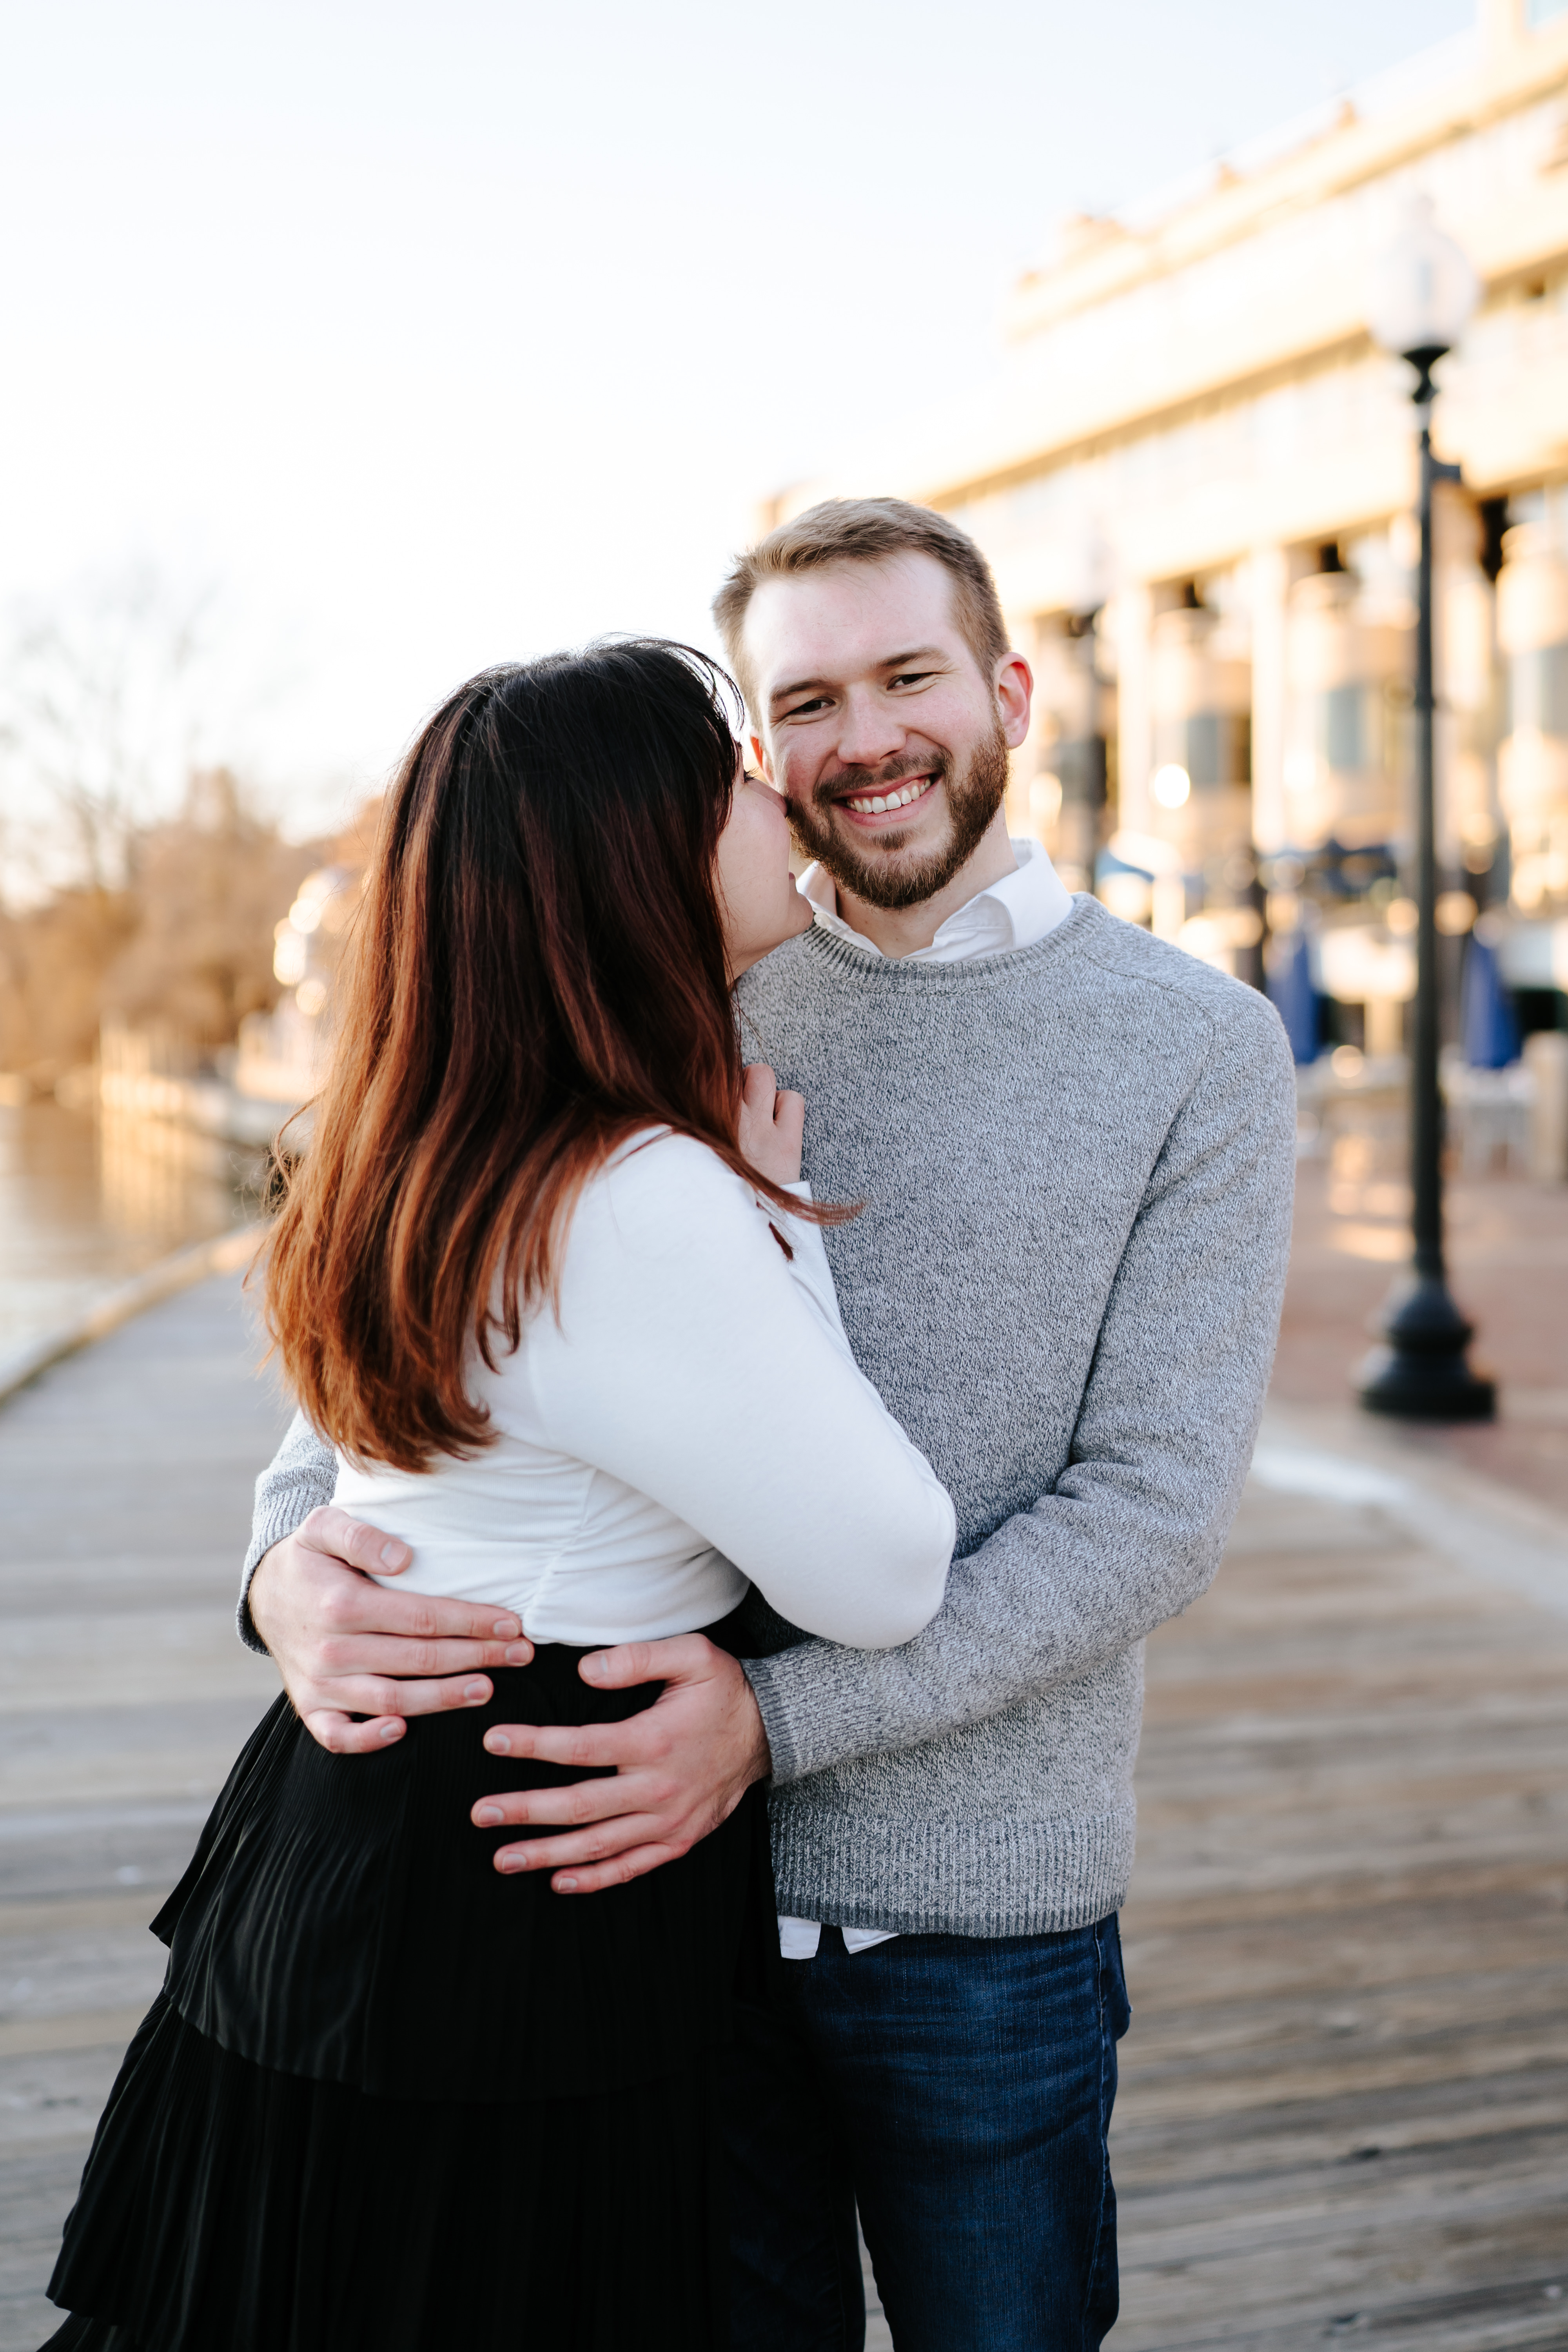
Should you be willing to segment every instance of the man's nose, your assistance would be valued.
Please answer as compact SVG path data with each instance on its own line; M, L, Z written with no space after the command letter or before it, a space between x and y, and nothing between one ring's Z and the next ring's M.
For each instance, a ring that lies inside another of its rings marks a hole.
M902 752L907 732L895 713L889 710L875 698L849 697L843 709L835 749L844 766L870 768Z

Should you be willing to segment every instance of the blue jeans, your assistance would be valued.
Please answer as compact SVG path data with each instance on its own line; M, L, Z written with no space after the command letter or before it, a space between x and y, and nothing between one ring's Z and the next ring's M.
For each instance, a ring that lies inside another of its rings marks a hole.
M837 1928L826 1928L815 1959L785 1963L782 2007L742 2011L727 2103L731 2211L733 2352L862 2352L866 2321L856 2233L856 2204L898 2352L1082 2352L1100 2346L1118 2313L1115 2208L1106 2143L1117 2074L1116 2043L1130 2019L1116 1916L1079 1930L1001 1940L910 1935L850 1957Z

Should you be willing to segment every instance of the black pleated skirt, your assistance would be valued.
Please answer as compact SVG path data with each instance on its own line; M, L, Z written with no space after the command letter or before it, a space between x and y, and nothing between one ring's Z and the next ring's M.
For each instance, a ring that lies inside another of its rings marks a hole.
M543 1872L503 1878L490 1857L518 1832L475 1830L468 1811L481 1795L581 1779L581 1771L488 1757L481 1743L489 1724L621 1720L657 1700L658 1688L595 1694L575 1674L583 1650L552 1644L529 1667L500 1672L488 1706L410 1721L405 1738L376 1756L335 1759L318 1748L280 1699L251 1738L214 1810L187 1874L153 1925L172 1951L165 1987L131 2046L98 2130L48 2294L71 2315L49 2345L89 2352L704 2352L725 2343L727 2252L716 2079L734 1996L765 2000L777 1955L764 1800L754 1789L729 1822L679 1861L600 1895L555 1896Z

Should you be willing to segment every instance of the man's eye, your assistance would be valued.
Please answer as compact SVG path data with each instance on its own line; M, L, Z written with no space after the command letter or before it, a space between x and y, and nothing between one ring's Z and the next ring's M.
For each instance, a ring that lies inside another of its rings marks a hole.
M931 672L913 672L899 674L890 682L891 686L896 687L908 684L919 684L926 681L935 674Z
M828 699L825 697L817 697L785 709L781 716L787 719L804 715L811 715L826 708Z

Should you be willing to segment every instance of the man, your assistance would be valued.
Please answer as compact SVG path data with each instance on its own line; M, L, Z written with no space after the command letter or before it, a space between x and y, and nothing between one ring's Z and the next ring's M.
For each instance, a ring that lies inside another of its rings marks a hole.
M828 502L774 532L737 564L714 609L755 724L754 751L816 861L801 884L818 912L812 930L755 967L737 990L745 1050L807 1099L807 1171L817 1196L865 1203L827 1242L857 1358L954 1495L960 1539L943 1610L914 1643L874 1655L802 1638L758 1605L756 1654L741 1667L696 1636L606 1653L597 1680L666 1684L658 1706L605 1731L490 1734L500 1752L617 1768L616 1777L497 1801L507 1822L566 1826L510 1853L580 1895L679 1853L769 1774L786 1989L780 2007L746 2017L731 2088L736 2345L752 2352L843 2352L864 2340L854 2225L857 2202L899 2352L1032 2352L1098 2345L1116 2315L1115 2210L1105 2145L1126 2006L1115 1917L1131 1872L1143 1637L1207 1586L1239 1494L1270 1365L1288 1244L1295 1113L1290 1060L1276 1016L1260 997L1063 889L1039 849L1008 843L1002 804L1009 754L1027 730L1030 687L978 549L945 518L894 500ZM259 1488L253 1616L305 1717L330 1746L371 1748L412 1712L489 1696L473 1669L502 1661L516 1622L380 1590L344 1567L384 1564L378 1537L329 1510L331 1458L298 1428Z

